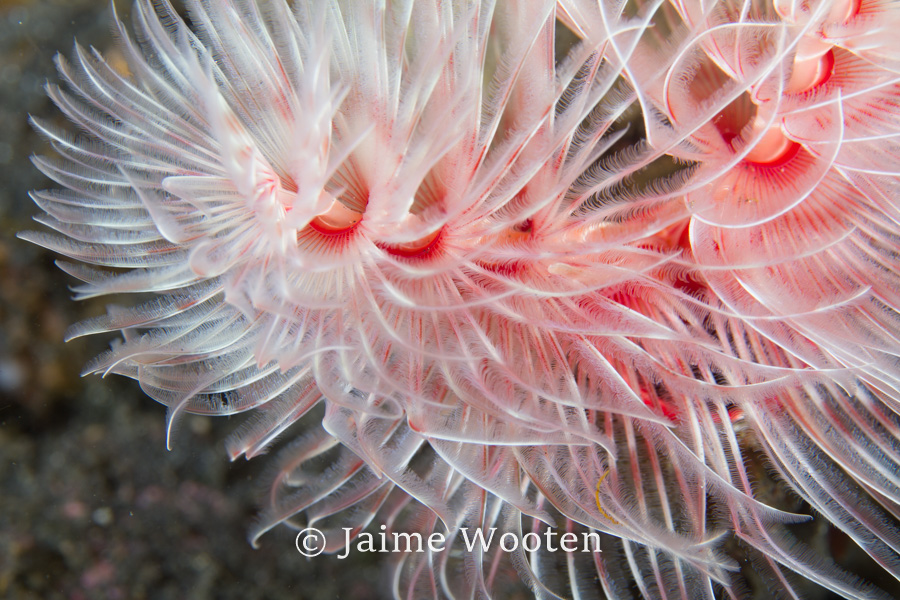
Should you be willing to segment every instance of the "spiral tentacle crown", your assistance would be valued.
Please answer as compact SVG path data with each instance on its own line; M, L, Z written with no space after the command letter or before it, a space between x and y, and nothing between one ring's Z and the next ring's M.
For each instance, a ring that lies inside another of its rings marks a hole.
M81 47L58 65L64 85L48 91L76 132L34 122L56 151L34 163L62 188L32 194L48 231L21 235L72 260L59 266L81 281L77 295L152 294L154 299L72 326L69 337L121 330L121 340L86 371L126 375L168 409L170 429L185 413L248 416L226 444L231 457L260 455L278 441L270 496L252 538L279 524L322 529L331 552L341 549L344 526L359 532L374 520L395 530L446 533L452 547L441 553L405 554L396 566L395 593L408 598L505 596L509 572L541 597L741 598L753 593L738 567L746 560L775 595L802 597L806 580L848 598L890 597L792 536L790 524L808 517L785 510L755 484L768 476L790 489L894 578L900 578L900 276L900 40L900 8L890 0L493 0L191 1L184 19L164 0L139 0L130 30L120 24L126 70ZM603 552L584 555L464 550L458 534L463 526L514 532L598 532ZM762 456L773 469L769 476L754 467Z

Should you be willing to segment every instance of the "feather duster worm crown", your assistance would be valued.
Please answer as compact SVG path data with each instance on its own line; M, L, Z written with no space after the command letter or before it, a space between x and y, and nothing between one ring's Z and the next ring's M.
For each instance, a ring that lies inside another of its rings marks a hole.
M74 260L59 265L78 280L77 295L153 294L153 300L75 325L69 337L120 330L123 338L86 370L134 377L148 395L168 407L169 429L186 413L248 416L226 445L231 458L260 455L283 433L268 503L251 538L279 524L322 529L330 552L342 549L345 526L358 533L374 520L398 531L445 532L451 547L440 553L404 554L393 581L398 598L505 596L511 572L540 597L742 598L762 583L770 594L797 598L814 584L846 598L891 597L793 537L790 525L808 517L781 510L755 487L761 455L779 480L861 549L891 578L900 578L900 358L900 246L898 5L888 0L694 0L336 1L230 0L189 2L188 25L165 0L141 0L133 8L133 37L120 25L127 75L83 47L58 65L64 85L48 91L77 133L35 122L57 153L34 163L63 189L34 192L46 231L21 236ZM603 551L585 554L467 549L459 539L463 527L514 532L596 532Z

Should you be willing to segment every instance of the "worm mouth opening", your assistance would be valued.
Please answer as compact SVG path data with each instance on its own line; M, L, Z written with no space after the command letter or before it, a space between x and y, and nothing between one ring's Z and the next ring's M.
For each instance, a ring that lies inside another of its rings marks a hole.
M310 223L310 227L320 233L327 234L337 234L346 232L356 227L362 219L362 213L348 207L337 199L332 205L328 211L315 217Z
M829 16L836 21L840 23L846 23L848 22L858 15L862 7L862 0L838 0L834 5Z
M443 229L438 229L431 233L411 242L387 245L387 244L380 246L385 252L392 256L403 258L424 258L434 253L442 236Z
M794 65L792 74L785 92L791 94L808 92L826 83L833 75L835 63L834 49L830 49L820 56L796 61Z
M783 165L793 159L800 149L800 144L786 137L780 127L773 127L766 132L752 150L746 155L745 160L755 166L776 167Z

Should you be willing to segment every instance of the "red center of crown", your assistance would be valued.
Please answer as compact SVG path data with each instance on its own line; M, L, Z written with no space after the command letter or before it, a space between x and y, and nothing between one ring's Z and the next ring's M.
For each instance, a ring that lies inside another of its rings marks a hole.
M337 200L327 212L317 216L310 222L310 226L317 231L324 234L334 234L346 232L356 226L362 219L362 214L350 208Z
M405 258L423 257L429 255L434 249L440 239L441 229L437 230L417 240L411 242L381 246L384 251L393 256Z
M795 157L800 148L800 144L786 137L780 127L772 127L763 135L750 152L746 155L745 160L750 163L761 166L772 167L783 165Z

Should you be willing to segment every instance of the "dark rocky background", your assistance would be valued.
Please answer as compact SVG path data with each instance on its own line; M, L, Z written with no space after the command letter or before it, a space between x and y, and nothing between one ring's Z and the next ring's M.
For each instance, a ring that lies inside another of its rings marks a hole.
M58 121L62 119L43 92L44 82L57 80L52 58L59 51L71 56L74 38L106 53L115 52L110 5L106 0L0 0L0 598L27 599L226 599L230 598L357 599L388 597L389 581L381 567L321 556L309 561L298 554L287 529L266 535L259 550L252 549L245 536L256 511L265 459L228 463L222 441L239 420L193 418L181 430L173 452L165 451L165 409L145 396L133 381L120 378L78 377L84 363L105 348L110 338L62 342L68 324L104 312L105 300L73 302L68 287L75 282L54 266L54 255L14 237L19 230L40 228L30 217L38 211L26 193L52 185L29 163L31 154L48 152L48 146L28 127L27 114ZM116 2L122 15L127 15L130 2Z

